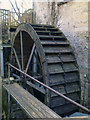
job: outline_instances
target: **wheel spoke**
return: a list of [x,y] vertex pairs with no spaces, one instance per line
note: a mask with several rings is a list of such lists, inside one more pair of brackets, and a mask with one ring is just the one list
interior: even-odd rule
[[41,74],[41,67],[40,62],[38,58],[38,56],[35,52],[35,56],[37,61],[38,67],[39,65],[40,72]]
[[15,56],[19,69],[21,70],[21,66],[17,55],[15,48],[13,48],[13,49]]
[[27,73],[31,60],[35,49],[35,43],[32,48],[32,50],[30,54],[30,55],[26,68],[25,72]]
[[31,70],[35,73],[37,73],[37,60],[35,56],[35,53],[37,57],[37,53],[36,48],[33,55],[33,70]]
[[20,36],[21,48],[21,53],[22,65],[22,70],[24,70],[24,65],[23,52],[23,41],[22,36],[22,32],[20,32]]

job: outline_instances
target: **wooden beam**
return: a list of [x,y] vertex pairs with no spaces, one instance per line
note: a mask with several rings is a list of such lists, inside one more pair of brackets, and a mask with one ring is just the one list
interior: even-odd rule
[[14,83],[15,84],[11,84],[9,87],[7,84],[3,84],[5,85],[3,86],[9,93],[17,102],[24,111],[25,111],[29,118],[62,118],[57,114],[44,104],[41,102],[36,98],[20,86],[16,83]]
[[34,84],[28,81],[26,83],[33,88],[44,94],[45,94],[45,89],[37,86],[37,85]]

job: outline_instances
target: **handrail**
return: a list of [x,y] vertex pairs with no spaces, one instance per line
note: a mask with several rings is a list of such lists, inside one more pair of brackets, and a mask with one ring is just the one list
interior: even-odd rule
[[15,69],[24,75],[28,77],[38,83],[51,91],[55,93],[66,100],[80,108],[85,111],[89,113],[90,115],[90,109],[87,108],[81,105],[73,100],[69,98],[57,91],[48,86],[41,82],[31,76],[20,70],[14,66],[9,63],[8,66],[9,66],[14,69]]

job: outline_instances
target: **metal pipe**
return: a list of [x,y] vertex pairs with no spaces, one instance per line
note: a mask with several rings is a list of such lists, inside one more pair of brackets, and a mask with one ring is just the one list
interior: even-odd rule
[[50,90],[55,93],[61,97],[65,99],[71,103],[82,109],[90,114],[90,110],[87,108],[83,106],[69,98],[55,90],[41,82],[29,75],[20,70],[14,66],[9,63],[9,67],[10,66],[23,74],[36,82],[40,84],[46,88]]

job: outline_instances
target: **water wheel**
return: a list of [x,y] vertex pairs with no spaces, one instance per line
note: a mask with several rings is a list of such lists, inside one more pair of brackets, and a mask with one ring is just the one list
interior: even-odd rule
[[[15,33],[12,51],[13,49],[12,56],[12,64],[14,65],[23,71],[27,73],[37,79],[56,90],[77,102],[80,102],[80,82],[78,66],[76,62],[76,60],[71,47],[69,43],[63,33],[58,29],[53,26],[49,25],[40,25],[24,24],[20,24],[17,28]],[[61,116],[65,116],[70,114],[78,110],[78,108],[62,98],[46,89],[29,79],[25,78],[22,80],[26,79],[26,81],[27,85],[31,86],[32,90],[32,94],[35,96],[47,105],[57,113]],[[13,72],[13,76],[17,78],[17,73],[19,77],[23,77],[21,75],[14,71]]]

